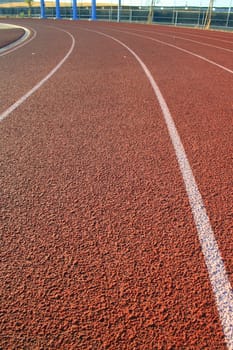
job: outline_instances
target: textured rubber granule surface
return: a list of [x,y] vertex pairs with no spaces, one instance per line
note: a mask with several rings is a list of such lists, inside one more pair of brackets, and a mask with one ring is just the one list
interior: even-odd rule
[[[121,40],[132,48],[148,66],[165,97],[180,133],[208,211],[228,272],[232,271],[231,211],[233,202],[230,187],[232,179],[232,129],[230,125],[232,106],[232,76],[212,66],[168,47],[112,30],[118,29],[129,30],[130,26],[98,23],[59,21],[13,21],[32,27],[37,31],[37,38],[2,61],[4,66],[0,84],[7,83],[8,97],[1,88],[1,112],[41,79],[65,56],[71,45],[71,38],[65,33],[57,30],[54,26],[67,30],[76,38],[76,46],[70,57],[55,75],[0,124],[1,232],[1,268],[0,272],[1,308],[1,324],[0,347],[6,349],[226,349],[224,337],[190,207],[176,159],[157,100],[141,68],[130,53],[111,39],[86,30],[102,31]],[[219,55],[226,64],[230,62],[229,57]],[[18,73],[15,67],[19,63],[22,67]],[[137,30],[149,27],[135,26]],[[209,89],[210,82],[214,88]]]

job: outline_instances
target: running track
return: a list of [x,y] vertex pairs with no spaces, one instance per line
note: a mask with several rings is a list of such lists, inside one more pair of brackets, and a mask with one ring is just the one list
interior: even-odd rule
[[[31,30],[31,40],[23,46],[0,57],[0,101],[1,257],[0,280],[1,300],[0,349],[130,349],[212,349],[233,349],[232,287],[233,283],[233,97],[233,34],[166,27],[77,21],[6,20],[11,23],[23,25]],[[164,119],[172,117],[185,151],[185,156],[173,128],[169,131]],[[220,255],[220,261],[210,242],[209,229],[213,232]],[[226,274],[220,289],[216,283],[223,278],[223,270]],[[160,105],[156,93],[157,87],[161,94]],[[192,170],[187,170],[186,159]]]

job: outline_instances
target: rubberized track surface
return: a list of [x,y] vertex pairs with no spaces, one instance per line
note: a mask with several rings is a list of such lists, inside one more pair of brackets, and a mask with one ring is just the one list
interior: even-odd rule
[[1,28],[0,27],[1,32],[0,39],[0,48],[1,48],[17,40],[22,37],[23,33],[24,35],[24,30],[20,28],[14,28],[1,30]]
[[74,49],[59,70],[0,123],[1,222],[1,323],[0,348],[8,349],[227,349],[224,334],[183,180],[158,101],[145,74],[133,55],[123,45],[95,31],[109,35],[122,42],[137,54],[149,69],[164,96],[181,138],[211,223],[231,285],[233,284],[233,194],[232,190],[233,118],[233,34],[154,26],[62,21],[12,21],[33,29],[38,34],[30,43],[0,58],[0,113],[2,113],[37,84],[65,57],[72,44],[71,33],[75,41]]

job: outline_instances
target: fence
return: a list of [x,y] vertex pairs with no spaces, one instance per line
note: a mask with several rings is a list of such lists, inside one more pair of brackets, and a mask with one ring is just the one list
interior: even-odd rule
[[[162,8],[155,7],[153,11],[152,23],[164,24],[169,25],[201,27],[203,26],[207,8],[193,8],[189,9],[176,7],[170,8],[166,7]],[[120,20],[123,22],[147,22],[149,13],[149,7],[122,7],[120,11]],[[214,28],[218,28],[233,29],[233,11],[230,9],[224,8],[226,9],[215,9],[212,14],[211,27]],[[107,6],[105,7],[97,7],[96,12],[97,19],[108,21],[117,21],[118,15],[118,10],[117,6]],[[26,7],[16,7],[0,8],[0,16],[27,17],[28,15],[28,8]],[[79,19],[87,19],[91,18],[91,6],[87,7],[78,7],[77,12]],[[61,18],[72,18],[72,7],[60,7]],[[56,11],[55,7],[46,7],[46,18],[56,18]],[[31,12],[31,17],[40,17],[40,7],[32,7]]]

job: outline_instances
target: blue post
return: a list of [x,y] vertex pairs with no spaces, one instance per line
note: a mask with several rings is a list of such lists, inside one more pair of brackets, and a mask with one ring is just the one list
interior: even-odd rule
[[76,0],[72,0],[72,19],[74,20],[78,19],[77,12],[77,5]]
[[56,19],[61,19],[60,10],[60,0],[56,0]]
[[91,18],[92,20],[96,20],[96,0],[92,0],[92,11]]
[[45,4],[44,0],[40,0],[40,5],[41,15],[41,19],[45,19],[46,18],[45,9]]

